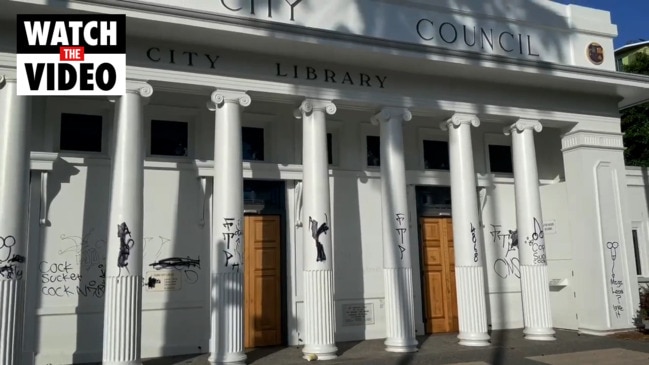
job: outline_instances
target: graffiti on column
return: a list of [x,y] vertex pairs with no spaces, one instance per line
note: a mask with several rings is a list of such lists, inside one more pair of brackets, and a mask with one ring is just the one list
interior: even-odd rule
[[404,238],[407,232],[407,227],[406,229],[405,223],[406,219],[404,214],[400,213],[396,213],[395,218],[397,225],[396,231],[398,235],[400,240],[398,246],[400,253],[400,259],[403,260],[404,254],[406,247],[404,243]]
[[26,258],[13,252],[13,248],[16,244],[16,238],[10,235],[5,237],[0,237],[0,277],[7,279],[22,279],[22,270],[18,264],[24,263]]
[[546,258],[545,247],[544,234],[542,226],[540,222],[535,218],[533,218],[533,230],[532,237],[526,237],[525,243],[529,245],[532,249],[533,253],[533,264],[546,264]]
[[135,243],[133,239],[130,231],[126,223],[122,221],[122,223],[118,225],[118,231],[117,235],[120,240],[120,245],[117,265],[120,270],[121,275],[121,269],[124,268],[130,273],[128,269],[128,259],[130,254],[130,250],[133,248]]
[[501,225],[497,225],[491,224],[491,229],[490,233],[493,239],[493,243],[497,244],[499,248],[498,252],[499,256],[494,262],[493,267],[496,274],[503,279],[513,276],[520,279],[520,263],[517,252],[518,246],[518,236],[517,231],[508,230],[508,233],[501,233]]
[[621,302],[622,297],[624,294],[623,286],[623,282],[620,278],[616,279],[615,269],[615,265],[617,257],[617,250],[619,247],[619,242],[607,242],[606,247],[608,248],[610,255],[612,264],[611,269],[610,283],[611,293],[617,301],[613,303],[612,308],[617,318],[620,318],[624,309],[624,308]]
[[471,234],[472,238],[471,238],[473,245],[473,249],[474,253],[473,260],[476,264],[477,263],[479,259],[477,247],[477,244],[476,229],[471,222],[470,224],[471,232]]
[[318,221],[313,219],[310,215],[309,220],[309,226],[311,230],[312,237],[315,241],[317,251],[317,255],[316,262],[326,261],[326,255],[322,244],[319,239],[321,234],[326,234],[329,229],[327,222],[327,217],[325,213],[325,220],[322,224],[318,225]]
[[239,271],[240,266],[243,262],[241,254],[241,239],[242,235],[241,226],[241,219],[235,221],[235,218],[224,218],[223,227],[227,230],[223,234],[223,238],[226,243],[226,247],[224,251],[225,257],[225,267],[229,267],[234,271]]

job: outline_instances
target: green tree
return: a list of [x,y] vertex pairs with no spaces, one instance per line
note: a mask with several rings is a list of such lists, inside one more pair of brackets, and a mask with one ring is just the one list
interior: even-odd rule
[[[622,117],[621,127],[624,134],[625,156],[626,165],[649,167],[649,103],[646,103],[623,110]],[[633,58],[624,68],[625,72],[649,75],[649,55],[639,52]]]

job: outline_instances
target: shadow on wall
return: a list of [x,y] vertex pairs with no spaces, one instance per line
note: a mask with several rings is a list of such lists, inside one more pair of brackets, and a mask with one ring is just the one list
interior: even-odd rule
[[[340,175],[333,179],[332,196],[333,205],[332,212],[334,222],[332,230],[332,240],[334,259],[334,289],[336,304],[335,308],[337,333],[343,335],[335,337],[344,339],[349,337],[358,338],[365,335],[367,328],[366,323],[345,323],[345,310],[349,306],[356,307],[360,304],[365,304],[366,290],[364,283],[367,266],[363,261],[363,242],[361,229],[362,225],[360,207],[363,203],[359,193],[359,183],[367,188],[367,179],[354,177],[350,179]],[[339,356],[347,350],[349,346],[339,348]],[[382,250],[381,242],[376,242],[375,249]]]
[[[96,349],[102,352],[104,323],[105,282],[107,247],[106,238],[110,239],[112,234],[116,234],[116,229],[112,230],[108,227],[110,203],[110,169],[108,165],[99,166],[87,164],[86,169],[86,175],[82,230],[83,237],[76,247],[78,257],[79,270],[81,277],[77,291],[78,298],[77,311],[76,349],[73,359],[77,363],[88,359],[89,353]],[[69,237],[66,241],[70,241]]]

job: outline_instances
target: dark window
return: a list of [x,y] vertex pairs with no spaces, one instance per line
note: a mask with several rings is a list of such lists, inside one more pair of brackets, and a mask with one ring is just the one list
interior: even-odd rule
[[243,160],[264,161],[264,128],[242,127],[242,148]]
[[87,115],[81,114],[61,113],[60,150],[73,151],[96,152],[101,152],[102,148],[102,117],[98,115]]
[[489,156],[490,168],[491,172],[504,173],[513,173],[511,146],[493,145],[489,145]]
[[632,230],[632,234],[634,249],[635,258],[637,275],[642,275],[641,265],[641,261],[639,249],[638,232],[636,229]]
[[188,123],[184,122],[156,120],[151,120],[151,155],[178,156],[187,156],[188,140]]
[[380,166],[380,137],[376,136],[367,136],[366,140],[367,144],[367,167],[376,167]]
[[327,133],[327,155],[328,163],[329,165],[333,164],[333,147],[332,143],[333,137],[331,133]]
[[436,141],[424,140],[423,143],[424,157],[424,161],[425,169],[449,170],[449,159],[448,142],[442,141]]

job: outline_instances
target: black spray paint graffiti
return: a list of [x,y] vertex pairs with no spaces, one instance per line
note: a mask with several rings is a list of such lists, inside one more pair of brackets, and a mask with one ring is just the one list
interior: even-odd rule
[[[118,230],[117,235],[120,240],[120,246],[117,265],[121,272],[121,268],[126,268],[126,270],[130,272],[127,267],[128,263],[128,259],[130,254],[130,251],[133,247],[135,243],[132,238],[131,233],[126,223],[124,222],[118,225]],[[126,238],[128,234],[128,239]]]
[[90,280],[86,284],[77,286],[77,291],[79,295],[86,297],[91,296],[89,297],[101,298],[104,296],[105,290],[105,278],[106,276],[104,266],[103,264],[98,264],[97,268],[100,274],[98,280]]
[[156,288],[155,287],[156,285],[161,283],[161,281],[160,280],[153,277],[149,277],[147,281],[146,286],[150,289]]
[[396,230],[398,237],[399,235],[400,242],[398,246],[400,253],[400,259],[403,260],[404,254],[405,250],[406,252],[406,247],[404,243],[404,236],[405,236],[407,232],[407,227],[403,226],[406,220],[406,218],[404,214],[400,213],[396,213],[395,215],[395,219],[397,223],[397,226]]
[[235,224],[235,218],[224,218],[224,222],[223,226],[227,231],[223,233],[223,237],[226,242],[226,250],[224,250],[226,260],[225,261],[225,267],[231,267],[233,271],[239,271],[239,268],[242,262],[241,251],[240,251],[242,231],[241,230],[241,220],[239,219]]
[[105,272],[102,265],[97,265],[101,273],[100,276],[101,281],[91,280],[89,282],[82,284],[83,275],[74,272],[73,264],[67,261],[59,262],[40,261],[39,267],[41,286],[41,292],[44,296],[63,297],[69,297],[77,294],[85,297],[89,296],[99,298],[103,297],[105,290]]
[[611,285],[611,294],[616,298],[617,302],[613,304],[612,309],[618,319],[624,310],[624,308],[621,302],[621,299],[624,294],[623,285],[623,280],[616,280],[615,267],[616,260],[617,256],[617,250],[619,247],[619,242],[607,242],[606,246],[610,253],[612,263],[611,268],[610,287]]
[[479,258],[478,254],[477,245],[476,228],[472,225],[474,224],[470,223],[471,233],[472,238],[471,238],[473,245],[474,255],[473,260],[476,264],[478,262]]
[[309,217],[309,225],[311,232],[312,237],[315,241],[317,251],[317,255],[316,262],[326,261],[326,255],[322,244],[319,239],[321,234],[326,234],[329,229],[327,222],[327,217],[325,214],[325,221],[319,226],[317,221],[312,219],[312,217]]
[[501,234],[501,225],[493,225],[492,223],[490,233],[493,239],[493,242],[498,244],[501,248],[500,254],[504,251],[504,256],[497,258],[494,262],[493,267],[496,274],[503,279],[513,276],[520,279],[520,261],[517,254],[518,242],[518,238],[517,231],[508,230],[509,234]]
[[526,237],[525,243],[531,247],[533,252],[533,264],[546,264],[546,257],[545,248],[544,233],[543,229],[539,221],[535,218],[533,218],[533,232],[532,237]]
[[[200,257],[196,259],[173,257],[160,260],[149,265],[156,270],[169,269],[173,269],[183,271],[186,281],[190,284],[197,283],[199,275],[194,268],[200,269]],[[151,277],[150,276],[148,283],[149,288],[155,287],[156,282],[160,284],[160,281]],[[152,279],[156,281],[152,283]]]
[[15,237],[10,235],[5,237],[0,237],[0,277],[7,279],[21,279],[23,274],[22,269],[19,264],[25,263],[25,259],[23,256],[13,253],[13,248],[16,244],[16,240]]

